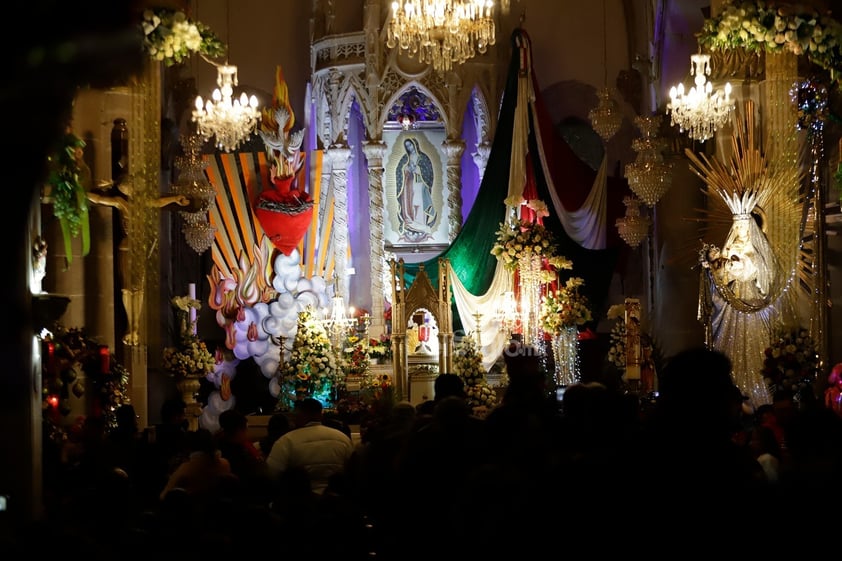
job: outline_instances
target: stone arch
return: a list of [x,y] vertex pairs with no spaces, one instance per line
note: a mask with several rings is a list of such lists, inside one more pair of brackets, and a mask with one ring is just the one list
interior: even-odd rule
[[448,120],[446,107],[438,97],[428,88],[421,83],[415,80],[411,80],[402,84],[400,88],[396,89],[387,100],[383,107],[386,108],[381,114],[379,124],[381,130],[385,127],[388,119],[388,108],[391,108],[400,98],[405,93],[414,88],[422,93],[434,103],[438,109],[441,119],[443,128],[447,130]]

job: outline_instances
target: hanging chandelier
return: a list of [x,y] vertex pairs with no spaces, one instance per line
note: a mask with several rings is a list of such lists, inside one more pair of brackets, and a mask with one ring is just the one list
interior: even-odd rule
[[718,89],[714,92],[712,83],[708,81],[706,76],[710,74],[710,55],[699,53],[691,55],[691,73],[694,77],[694,85],[686,94],[682,82],[670,89],[670,101],[667,105],[667,110],[671,115],[671,124],[679,126],[681,132],[687,132],[689,137],[702,142],[712,137],[717,130],[726,124],[734,108],[734,101],[730,96],[732,88],[730,83],[726,83],[723,89]]
[[203,139],[201,135],[191,134],[182,137],[181,142],[185,154],[176,157],[175,164],[178,171],[178,175],[171,188],[173,193],[185,195],[191,202],[190,210],[178,211],[184,222],[182,232],[188,245],[195,251],[200,254],[204,253],[214,243],[216,228],[209,223],[208,213],[215,201],[215,190],[208,180],[204,170],[208,166],[201,154]]
[[190,220],[185,219],[185,222],[182,228],[182,233],[184,234],[186,243],[198,254],[202,254],[210,248],[214,242],[215,238],[216,228],[211,225],[206,215],[199,216],[198,214],[193,216]]
[[398,47],[423,63],[431,64],[436,72],[449,72],[455,64],[460,64],[480,53],[485,53],[489,45],[496,42],[492,0],[397,0],[392,3],[392,13],[387,32],[387,47],[391,49]]
[[602,31],[603,47],[603,79],[604,86],[596,92],[599,100],[597,106],[590,111],[588,117],[595,132],[607,143],[621,127],[623,116],[614,99],[615,89],[608,86],[607,39],[606,6],[603,0],[602,7],[603,27]]
[[598,105],[589,112],[589,119],[595,132],[606,142],[616,134],[622,124],[622,115],[613,97],[614,89],[605,86],[596,92],[599,99]]
[[324,310],[324,314],[321,323],[325,330],[329,338],[334,349],[338,352],[343,342],[345,336],[349,333],[350,329],[358,324],[358,320],[354,316],[354,309],[353,307],[346,313],[344,298],[338,291],[339,283],[336,275],[334,278],[334,287],[335,291],[331,301],[331,307]]
[[638,153],[635,161],[626,165],[625,174],[631,189],[642,201],[650,207],[654,206],[669,189],[672,183],[672,165],[663,161],[661,152],[667,143],[656,136],[663,118],[659,115],[654,116],[639,116],[635,118],[635,122],[641,132],[642,137],[635,139],[632,144],[633,149]]
[[635,248],[640,244],[642,240],[648,236],[649,228],[651,224],[651,220],[646,216],[641,215],[639,202],[635,197],[626,196],[623,200],[626,210],[625,216],[616,220],[616,226],[620,236],[630,247]]
[[238,99],[233,99],[233,89],[238,83],[236,66],[226,64],[217,66],[217,87],[212,94],[212,98],[204,102],[201,96],[197,96],[193,113],[193,120],[197,126],[197,131],[206,141],[215,136],[215,144],[219,149],[229,152],[237,148],[255,131],[260,115],[257,98],[253,94],[250,98],[243,92]]
[[520,315],[518,311],[518,303],[513,291],[506,291],[499,302],[496,314],[496,320],[501,330],[507,333],[511,336],[517,329],[520,319]]

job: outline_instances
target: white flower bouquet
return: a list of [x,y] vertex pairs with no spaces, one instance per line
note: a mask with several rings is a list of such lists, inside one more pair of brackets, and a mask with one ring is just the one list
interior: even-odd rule
[[804,5],[756,0],[741,0],[726,4],[717,16],[705,20],[698,42],[712,50],[725,50],[742,47],[749,51],[764,50],[768,52],[790,52],[796,55],[805,55],[815,65],[828,70],[842,68],[842,24],[826,14],[822,14]]
[[563,287],[543,297],[542,301],[540,317],[541,326],[545,332],[557,335],[567,328],[580,326],[592,320],[592,314],[588,306],[587,298],[579,292],[579,288],[584,285],[584,280],[580,277],[569,277]]
[[525,220],[519,219],[502,223],[497,232],[497,240],[490,253],[502,261],[507,270],[516,270],[520,259],[528,255],[549,259],[551,265],[557,268],[572,268],[572,263],[563,258],[557,256],[557,251],[553,234],[542,225]]
[[163,366],[166,371],[177,376],[201,377],[213,371],[216,363],[214,357],[207,348],[206,344],[195,336],[188,336],[183,338],[182,344],[178,347],[166,347],[163,352]]
[[283,398],[288,400],[287,406],[298,397],[319,395],[324,396],[332,391],[338,383],[339,372],[329,339],[323,327],[316,318],[312,310],[309,308],[299,313],[297,330],[289,360],[282,366],[283,384]]
[[466,387],[478,385],[485,383],[485,371],[482,365],[482,353],[478,351],[475,341],[472,336],[465,336],[456,347],[453,359],[453,364],[454,372],[463,378]]
[[819,368],[819,358],[815,343],[808,330],[801,328],[791,328],[781,327],[764,352],[765,357],[762,374],[769,389],[772,394],[782,390],[791,392],[796,395],[807,388],[811,388],[815,382]]
[[177,11],[166,9],[148,9],[143,12],[143,19],[141,25],[144,36],[144,49],[153,60],[163,62],[168,66],[180,63],[192,53],[198,53],[213,58],[223,55],[227,48],[211,30],[199,22],[191,21],[183,11]]

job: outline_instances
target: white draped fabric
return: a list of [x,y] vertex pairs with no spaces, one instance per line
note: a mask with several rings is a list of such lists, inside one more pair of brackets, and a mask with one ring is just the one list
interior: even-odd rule
[[539,150],[541,163],[545,171],[545,175],[548,179],[549,191],[553,207],[560,220],[565,231],[574,241],[585,248],[594,250],[607,248],[607,158],[603,157],[598,173],[585,201],[581,207],[574,211],[568,211],[564,208],[550,177],[547,168],[543,150]]
[[[483,367],[488,371],[503,351],[509,340],[509,334],[500,329],[495,317],[499,304],[498,300],[505,292],[513,290],[513,274],[505,269],[502,263],[498,261],[492,281],[488,289],[483,295],[477,296],[470,293],[450,268],[449,278],[458,312],[464,329],[466,333],[474,333],[479,332],[482,345],[480,349]],[[476,321],[477,312],[481,313],[479,326]]]
[[554,179],[547,164],[547,156],[543,147],[540,127],[536,127],[536,132],[539,160],[545,177],[553,208],[568,236],[580,245],[588,249],[605,249],[607,242],[607,154],[604,154],[600,167],[586,199],[580,208],[569,212],[563,205],[559,197]]

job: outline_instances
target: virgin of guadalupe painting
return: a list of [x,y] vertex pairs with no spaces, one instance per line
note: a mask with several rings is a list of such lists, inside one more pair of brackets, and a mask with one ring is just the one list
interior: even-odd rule
[[398,204],[398,232],[400,241],[418,243],[432,238],[438,220],[439,214],[434,204],[433,189],[435,182],[435,173],[431,158],[422,150],[417,137],[405,137],[402,144],[404,152],[400,157],[395,169],[396,193]]

